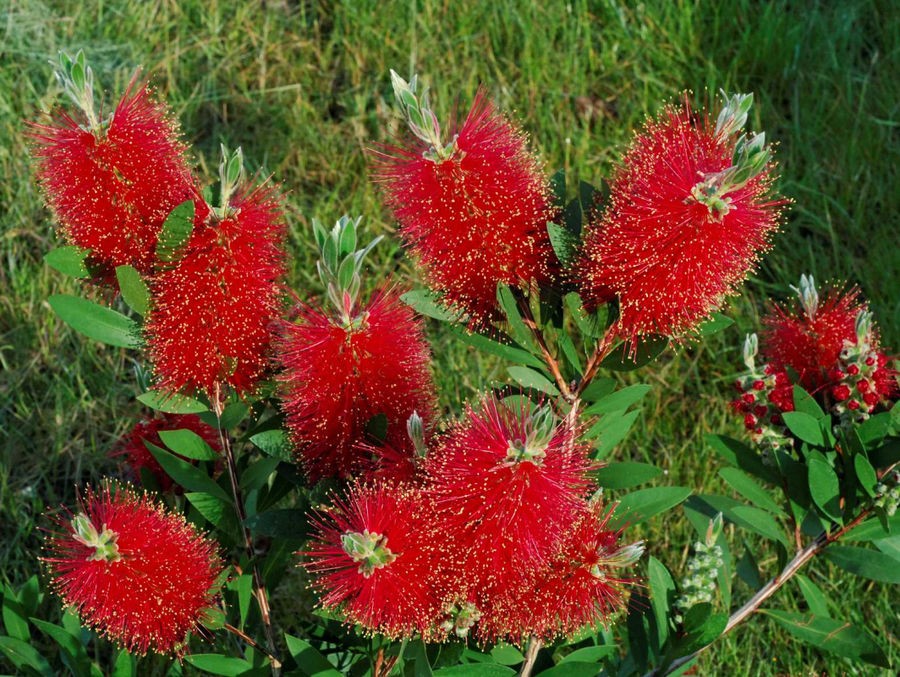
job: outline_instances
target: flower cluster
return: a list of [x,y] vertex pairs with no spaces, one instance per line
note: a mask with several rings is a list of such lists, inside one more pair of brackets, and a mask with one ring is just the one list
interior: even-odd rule
[[[794,305],[773,304],[763,320],[765,329],[760,340],[754,334],[745,341],[744,360],[749,370],[735,383],[740,395],[732,404],[733,409],[744,416],[745,425],[755,441],[770,449],[790,443],[779,414],[793,410],[793,384],[800,385],[816,397],[824,408],[836,417],[838,425],[846,427],[866,420],[877,408],[889,409],[900,396],[895,370],[887,353],[881,348],[878,332],[871,315],[857,288],[844,289],[837,287],[828,288],[821,299],[812,277],[802,276]],[[765,361],[764,365],[756,366],[757,351]]]
[[607,208],[586,235],[580,265],[573,272],[587,306],[597,306],[617,297],[620,315],[617,328],[622,337],[633,342],[642,336],[657,334],[678,337],[690,332],[742,282],[760,254],[769,248],[769,238],[778,226],[782,201],[771,199],[772,165],[764,134],[749,136],[741,134],[753,96],[738,95],[728,99],[714,126],[708,118],[696,115],[688,105],[667,108],[659,119],[651,121],[636,135],[610,185],[611,193]]
[[[348,621],[390,636],[408,636],[413,630],[432,640],[468,635],[472,628],[481,641],[508,640],[520,644],[532,635],[550,639],[602,621],[622,605],[626,578],[618,571],[640,557],[641,546],[619,546],[619,532],[607,526],[608,518],[598,501],[587,498],[594,488],[589,473],[593,467],[573,425],[557,421],[548,408],[502,402],[488,396],[439,438],[412,482],[400,483],[379,478],[351,489],[349,497],[318,517],[318,531],[306,553],[305,567],[318,575],[315,585],[322,593],[322,606],[344,612]],[[541,600],[523,607],[524,598]]]
[[49,574],[53,588],[65,605],[75,610],[86,623],[131,652],[183,653],[189,634],[201,624],[205,609],[215,604],[217,593],[216,586],[223,569],[215,543],[204,536],[180,515],[169,511],[154,499],[126,487],[105,483],[97,490],[88,487],[80,501],[76,514],[55,518],[59,530],[49,534],[42,560]]

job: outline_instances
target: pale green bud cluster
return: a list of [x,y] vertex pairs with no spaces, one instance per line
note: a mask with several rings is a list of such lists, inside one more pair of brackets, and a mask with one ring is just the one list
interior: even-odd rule
[[74,538],[85,546],[95,549],[93,553],[88,557],[86,561],[99,561],[114,562],[121,559],[117,543],[117,533],[107,528],[106,524],[102,524],[102,528],[99,532],[90,519],[84,513],[78,513],[71,521]]
[[[721,220],[732,209],[732,202],[728,195],[744,186],[763,171],[771,158],[771,150],[766,144],[765,133],[758,134],[741,134],[735,143],[732,159],[732,165],[721,171],[708,174],[692,188],[691,197],[694,201],[706,205],[711,215],[717,220]],[[753,94],[737,94],[729,97],[722,91],[725,103],[717,119],[716,132],[717,140],[721,143],[727,143],[730,137],[739,133],[746,123],[753,100]]]
[[709,603],[713,601],[717,583],[718,572],[724,565],[722,549],[716,544],[724,523],[720,512],[715,518],[711,520],[704,540],[696,542],[693,547],[694,552],[687,564],[687,576],[682,582],[680,595],[675,602],[675,607],[678,611],[677,619],[679,623],[685,613],[696,604]]
[[353,561],[359,564],[358,572],[367,578],[377,569],[385,566],[396,560],[396,555],[387,548],[387,538],[383,535],[366,530],[362,532],[347,532],[341,535],[341,541],[344,551],[351,557]]
[[92,132],[98,130],[102,124],[96,113],[94,101],[93,71],[87,63],[83,50],[79,50],[74,58],[62,51],[59,52],[59,64],[54,73],[57,80],[65,92],[81,111],[83,111],[88,120],[89,127]]
[[885,477],[875,486],[875,497],[873,504],[875,507],[883,509],[888,517],[894,516],[900,506],[900,471],[895,470]]
[[407,420],[407,433],[414,446],[417,458],[423,458],[427,455],[428,451],[425,441],[424,422],[421,416],[415,410]]
[[423,156],[437,163],[442,162],[452,156],[456,150],[456,137],[447,146],[442,143],[440,125],[436,116],[430,107],[427,89],[423,90],[419,96],[416,92],[417,86],[417,78],[415,74],[408,83],[393,70],[390,70],[395,97],[400,105],[408,126],[415,136],[430,146]]
[[344,214],[329,231],[317,220],[313,219],[313,227],[315,239],[320,251],[320,257],[317,263],[317,271],[326,291],[327,297],[340,314],[344,327],[355,328],[364,318],[353,316],[361,285],[360,274],[364,258],[383,237],[378,235],[364,249],[357,250],[357,229],[362,217],[358,217],[354,220]]
[[790,286],[797,295],[804,312],[810,320],[814,319],[818,309],[819,299],[813,276],[801,275],[799,287]]
[[444,610],[447,617],[441,624],[441,629],[446,632],[451,633],[451,632],[459,638],[466,638],[470,630],[481,618],[482,614],[474,604],[467,602],[459,605],[454,604]]
[[538,464],[544,457],[547,449],[556,431],[557,419],[551,408],[546,406],[539,408],[528,416],[525,422],[526,433],[524,439],[508,440],[509,445],[507,453],[507,459],[517,462],[522,461],[530,461]]

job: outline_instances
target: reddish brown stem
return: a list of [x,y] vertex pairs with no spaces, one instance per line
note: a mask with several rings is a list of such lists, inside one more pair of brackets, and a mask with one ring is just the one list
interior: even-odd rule
[[268,657],[273,668],[273,669],[281,669],[281,661],[264,647],[260,645],[248,635],[241,630],[225,622],[224,629],[238,637],[247,644]]
[[216,389],[213,408],[217,418],[217,429],[224,454],[231,487],[235,511],[242,533],[246,553],[251,567],[255,593],[269,649],[264,653],[271,658],[271,666],[274,677],[280,675],[280,662],[275,656],[275,646],[268,597],[263,579],[256,560],[252,537],[249,529],[246,525],[246,511],[238,479],[238,474],[234,454],[230,443],[230,439],[223,429],[221,419],[224,407],[218,383]]
[[559,364],[550,351],[545,338],[533,315],[528,299],[520,290],[513,288],[513,293],[523,321],[532,334],[541,352],[544,361],[550,371],[563,398],[570,403],[574,398],[569,386],[562,374]]

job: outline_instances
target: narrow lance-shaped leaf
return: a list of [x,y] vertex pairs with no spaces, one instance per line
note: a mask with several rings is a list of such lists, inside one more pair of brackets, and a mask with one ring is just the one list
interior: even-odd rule
[[78,297],[61,294],[48,297],[48,302],[56,314],[68,325],[83,335],[108,345],[127,348],[139,348],[141,344],[139,328],[133,320],[118,312]]

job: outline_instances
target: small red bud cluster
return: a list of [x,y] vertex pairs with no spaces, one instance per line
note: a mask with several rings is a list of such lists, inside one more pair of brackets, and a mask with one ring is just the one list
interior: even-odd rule
[[771,365],[764,365],[760,372],[754,370],[740,377],[734,384],[740,396],[731,402],[732,410],[743,415],[744,425],[754,443],[760,445],[766,453],[792,445],[781,415],[794,410],[792,386],[786,371],[777,369]]
[[900,394],[896,380],[896,371],[890,366],[888,357],[872,347],[871,334],[854,343],[846,341],[839,357],[837,366],[829,371],[830,394],[833,401],[832,410],[839,418],[841,424],[845,426],[865,421],[877,407],[890,408],[892,403]]

